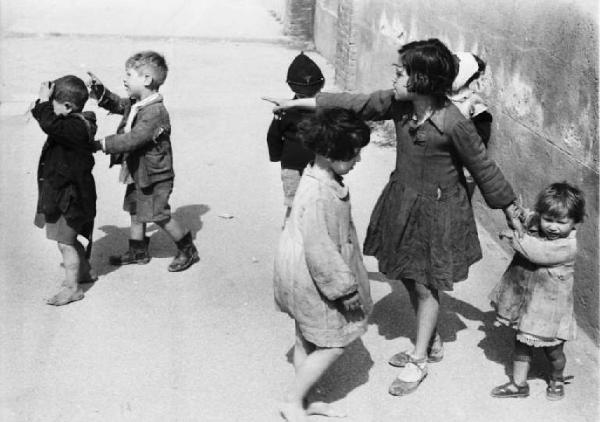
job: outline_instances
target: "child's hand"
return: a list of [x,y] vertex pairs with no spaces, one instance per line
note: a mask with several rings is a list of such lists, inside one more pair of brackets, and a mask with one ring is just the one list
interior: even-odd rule
[[503,210],[505,214],[508,226],[517,233],[518,237],[521,238],[525,231],[525,229],[521,220],[523,213],[523,209],[516,203],[514,202],[510,204]]
[[89,77],[86,84],[90,90],[90,96],[97,100],[101,99],[104,94],[105,89],[103,84],[96,75],[89,71],[86,71]]
[[38,95],[38,98],[43,102],[49,101],[50,98],[54,89],[54,85],[53,82],[49,81],[45,81],[41,83]]
[[279,112],[285,109],[290,107],[289,103],[289,99],[282,98],[268,97],[262,97],[260,98],[275,105],[273,109],[273,113]]
[[357,311],[361,309],[361,305],[360,298],[358,294],[358,292],[355,292],[342,298],[340,298],[340,300],[342,304],[347,311]]
[[499,238],[502,239],[512,239],[514,236],[514,231],[510,229],[503,229],[499,234]]
[[102,145],[101,141],[95,140],[93,141],[92,142],[93,148],[93,152],[96,152],[102,150]]

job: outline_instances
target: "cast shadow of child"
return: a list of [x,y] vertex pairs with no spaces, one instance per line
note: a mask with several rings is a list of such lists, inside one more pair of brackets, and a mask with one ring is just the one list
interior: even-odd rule
[[[107,235],[93,242],[91,262],[92,266],[99,276],[105,275],[120,268],[109,264],[109,256],[123,252],[128,248],[129,231],[129,227],[119,227],[112,225],[105,225],[98,228]],[[147,236],[151,237],[149,248],[150,255],[154,258],[162,258],[174,256],[176,253],[176,246],[166,233],[153,223],[147,226]],[[201,217],[210,210],[209,206],[202,204],[188,205],[180,207],[172,214],[174,218],[191,231],[193,239],[196,237],[196,233],[202,229],[202,224]]]
[[[329,403],[335,402],[344,398],[352,391],[359,386],[366,383],[369,378],[369,371],[374,364],[369,352],[365,347],[361,339],[359,338],[347,346],[344,352],[337,361],[332,364],[321,378],[313,387],[307,397],[309,402],[319,401]],[[293,346],[286,354],[288,362],[293,363]]]

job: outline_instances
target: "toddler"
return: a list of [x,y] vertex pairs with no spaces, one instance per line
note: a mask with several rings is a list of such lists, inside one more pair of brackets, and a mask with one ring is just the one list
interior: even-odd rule
[[539,194],[535,206],[535,212],[530,214],[524,223],[528,230],[522,237],[511,231],[501,233],[501,237],[506,238],[515,252],[514,258],[497,286],[493,289],[490,298],[496,310],[498,321],[515,329],[516,333],[512,380],[491,390],[492,397],[526,397],[530,394],[527,377],[534,348],[542,348],[552,367],[546,394],[549,401],[564,398],[564,371],[566,359],[563,349],[565,341],[575,339],[576,324],[573,307],[573,276],[576,253],[576,225],[583,221],[585,202],[582,192],[577,188],[563,182],[550,185]]
[[[93,142],[96,131],[96,119],[94,113],[82,110],[88,98],[88,92],[84,81],[74,75],[68,75],[51,82],[42,82],[40,89],[38,99],[31,111],[41,128],[48,136],[41,153],[38,168],[38,200],[34,224],[40,228],[45,227],[47,239],[56,241],[62,256],[65,273],[65,278],[60,291],[46,302],[51,305],[60,306],[82,299],[85,295],[79,283],[94,282],[96,277],[91,274],[91,267],[88,260],[90,252],[94,218],[96,214],[96,191],[92,170],[94,166]],[[82,244],[77,240],[78,234],[88,238],[87,254]]]
[[289,422],[304,421],[307,414],[321,414],[332,416],[336,413],[324,403],[314,403],[305,410],[303,404],[308,391],[343,352],[345,347],[364,333],[367,327],[367,319],[372,307],[369,283],[351,213],[349,192],[343,181],[343,176],[351,171],[360,158],[360,149],[369,143],[370,128],[351,111],[331,108],[321,110],[300,124],[298,134],[306,147],[315,153],[314,164],[309,164],[303,173],[289,218],[283,229],[275,262],[274,286],[275,300],[280,310],[290,315],[295,321],[296,336],[293,357],[296,376],[286,395],[280,414]]

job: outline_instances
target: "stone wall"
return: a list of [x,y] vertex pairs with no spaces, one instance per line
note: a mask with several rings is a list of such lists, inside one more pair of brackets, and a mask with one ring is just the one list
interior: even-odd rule
[[[454,51],[471,51],[481,56],[488,64],[484,90],[494,116],[493,133],[489,150],[525,204],[531,206],[538,191],[551,182],[566,180],[581,187],[587,196],[587,218],[579,231],[580,252],[576,263],[576,311],[581,327],[598,341],[598,99],[598,4],[591,0],[530,0],[526,2],[513,0],[419,0],[314,0],[314,40],[317,50],[335,65],[336,81],[343,89],[363,92],[390,87],[393,74],[390,64],[397,60],[396,49],[406,42],[433,37],[439,38]],[[475,199],[475,209],[481,223],[493,232],[504,225],[502,212],[487,209],[477,192]]]

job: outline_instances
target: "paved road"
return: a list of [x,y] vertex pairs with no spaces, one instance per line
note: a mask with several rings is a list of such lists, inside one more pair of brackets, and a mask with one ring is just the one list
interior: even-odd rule
[[[276,404],[293,371],[289,361],[294,326],[287,317],[274,311],[271,286],[272,260],[283,212],[278,166],[268,162],[264,138],[270,118],[270,106],[259,99],[261,95],[289,95],[283,77],[298,48],[282,42],[281,29],[261,1],[249,2],[245,35],[218,41],[197,32],[198,39],[175,38],[191,3],[181,2],[178,17],[158,32],[166,38],[96,36],[2,37],[0,132],[1,203],[0,290],[0,421],[202,421],[277,421]],[[120,208],[123,191],[106,157],[98,154],[95,172],[99,194],[93,263],[101,279],[86,292],[85,300],[58,309],[43,304],[62,277],[57,249],[32,222],[35,200],[35,169],[43,137],[36,123],[22,115],[28,103],[36,94],[39,81],[68,73],[83,74],[88,67],[118,92],[124,61],[133,51],[152,48],[165,53],[171,69],[163,92],[172,117],[176,180],[172,204],[177,215],[193,230],[202,261],[184,273],[172,274],[165,270],[176,250],[163,233],[151,227],[153,260],[146,266],[118,268],[108,266],[105,258],[126,245],[128,217]],[[567,399],[556,403],[545,401],[543,380],[531,379],[532,397],[526,400],[500,401],[489,398],[488,391],[503,380],[510,351],[509,333],[492,327],[492,315],[485,296],[508,263],[508,258],[487,233],[481,232],[485,258],[474,266],[469,279],[450,294],[443,294],[442,335],[448,346],[445,361],[430,368],[430,375],[417,393],[399,400],[386,394],[395,371],[385,361],[414,335],[414,320],[403,288],[378,276],[374,260],[367,259],[376,306],[367,335],[352,345],[320,383],[314,395],[347,407],[351,421],[484,421],[547,420],[596,421],[598,381],[596,351],[586,337],[568,345],[568,372],[576,375],[575,382],[567,388]],[[364,235],[369,213],[393,165],[394,151],[369,144],[355,171],[348,177],[359,236]],[[20,8],[7,27],[27,35],[23,22],[43,24],[43,14],[28,15]],[[115,130],[117,119],[90,105],[98,113],[100,136]],[[311,54],[323,68],[328,82],[333,80],[332,68],[318,55]],[[93,12],[97,22],[114,15],[111,7]],[[90,32],[101,33],[96,22]],[[154,10],[157,20],[164,10]]]

